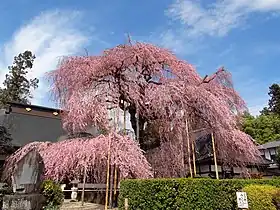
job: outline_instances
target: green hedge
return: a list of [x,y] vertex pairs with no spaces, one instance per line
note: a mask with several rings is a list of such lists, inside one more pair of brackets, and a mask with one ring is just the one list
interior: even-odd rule
[[277,196],[278,191],[279,193],[279,188],[269,185],[260,185],[252,184],[254,185],[249,185],[244,187],[243,190],[248,193],[247,194],[249,202],[250,210],[277,210],[276,207],[276,206],[273,201],[274,197]]
[[269,179],[271,180],[257,179],[256,180],[250,179],[243,180],[243,179],[220,180],[208,179],[192,179],[187,178],[183,179],[160,179],[138,180],[125,180],[121,182],[119,200],[119,204],[118,202],[119,209],[124,209],[124,199],[128,197],[129,207],[130,210],[151,210],[149,209],[158,210],[174,210],[178,209],[189,210],[232,210],[237,209],[236,196],[236,192],[243,189],[246,186],[252,184],[257,184],[261,185],[265,184],[280,187],[280,179]]

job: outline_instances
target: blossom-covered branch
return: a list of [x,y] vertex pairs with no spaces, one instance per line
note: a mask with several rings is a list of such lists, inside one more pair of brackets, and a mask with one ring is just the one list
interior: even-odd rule
[[137,143],[126,137],[115,133],[111,133],[107,136],[100,135],[96,138],[89,138],[66,140],[55,143],[34,142],[27,145],[20,149],[10,157],[6,162],[4,174],[7,181],[15,168],[16,163],[31,150],[36,149],[42,157],[45,165],[44,177],[50,179],[60,181],[67,179],[68,180],[81,179],[83,176],[85,166],[87,169],[87,179],[92,180],[96,183],[105,183],[106,175],[106,166],[108,155],[108,151],[109,141],[111,145],[110,165],[116,165],[119,169],[121,178],[149,178],[153,176],[150,164],[147,161]]
[[[123,101],[127,103],[126,109],[130,114],[131,123],[134,130],[139,129],[139,142],[141,148],[147,150],[147,156],[151,157],[151,147],[147,145],[153,138],[159,148],[157,152],[152,153],[153,158],[157,164],[167,164],[168,160],[174,171],[167,167],[158,167],[166,171],[158,172],[164,176],[177,176],[185,161],[184,155],[186,151],[178,148],[185,148],[186,130],[185,119],[190,121],[189,130],[205,128],[210,132],[214,132],[217,145],[219,159],[225,164],[243,166],[251,161],[258,160],[259,154],[250,137],[238,130],[238,116],[246,110],[245,102],[239,96],[233,88],[230,74],[222,68],[211,76],[202,78],[191,65],[184,61],[180,60],[168,50],[146,43],[131,43],[120,45],[105,51],[99,56],[66,57],[60,64],[57,70],[49,74],[53,82],[53,90],[60,105],[65,111],[63,122],[64,127],[71,131],[82,131],[91,126],[110,129],[108,118],[106,114],[108,107],[119,107],[124,110]],[[148,131],[153,126],[153,132]]]

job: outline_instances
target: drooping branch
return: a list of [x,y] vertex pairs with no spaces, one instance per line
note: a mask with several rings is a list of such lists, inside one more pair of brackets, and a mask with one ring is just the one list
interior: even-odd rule
[[98,183],[105,183],[106,165],[109,138],[111,141],[111,154],[110,165],[115,165],[119,168],[121,177],[124,178],[130,178],[130,176],[141,178],[148,178],[152,177],[151,168],[149,164],[143,155],[137,143],[128,138],[115,133],[111,133],[106,136],[101,135],[101,136],[94,138],[90,137],[86,138],[66,140],[55,143],[46,143],[38,142],[29,144],[25,146],[12,155],[6,162],[4,177],[7,181],[15,168],[17,162],[27,153],[32,149],[36,149],[42,157],[45,165],[45,171],[44,176],[47,178],[59,181],[66,179],[71,180],[83,177],[84,167],[86,166],[88,170],[87,177],[89,179],[93,179]]
[[[89,126],[95,126],[110,129],[107,113],[107,107],[117,107],[124,109],[121,100],[129,104],[126,108],[130,115],[132,127],[136,133],[136,106],[139,117],[139,137],[141,148],[147,150],[152,149],[144,145],[156,145],[160,148],[152,155],[156,160],[155,164],[162,164],[173,157],[175,161],[170,161],[168,165],[174,168],[173,172],[179,175],[183,153],[179,159],[175,158],[175,154],[181,151],[181,139],[186,137],[184,130],[184,117],[180,114],[182,110],[194,119],[193,125],[198,128],[205,127],[216,134],[215,138],[219,157],[224,163],[243,166],[250,161],[258,159],[258,151],[249,137],[237,130],[238,122],[237,116],[246,109],[245,103],[233,88],[230,74],[223,67],[209,77],[201,78],[193,67],[185,61],[180,60],[168,50],[146,43],[130,43],[121,45],[106,50],[99,56],[75,57],[68,57],[63,60],[56,71],[52,72],[50,76],[53,78],[53,90],[56,94],[62,109],[68,110],[63,119],[64,127],[73,130],[83,131]],[[169,169],[165,167],[158,167],[165,171]],[[162,171],[158,174],[170,174]],[[250,151],[245,153],[245,148]]]

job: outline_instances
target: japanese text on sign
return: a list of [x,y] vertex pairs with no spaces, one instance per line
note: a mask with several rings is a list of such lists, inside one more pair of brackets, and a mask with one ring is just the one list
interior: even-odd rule
[[248,209],[248,201],[246,192],[238,192],[236,193],[237,197],[237,200],[238,208],[244,209]]

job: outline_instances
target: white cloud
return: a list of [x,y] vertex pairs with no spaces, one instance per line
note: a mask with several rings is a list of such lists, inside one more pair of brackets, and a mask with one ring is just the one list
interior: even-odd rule
[[270,17],[275,17],[280,11],[280,0],[217,0],[213,3],[205,3],[208,1],[196,0],[175,0],[166,11],[166,15],[174,21],[174,22],[168,32],[163,32],[160,41],[162,45],[171,49],[178,53],[185,54],[187,48],[189,53],[194,53],[198,50],[192,51],[202,39],[199,39],[206,36],[217,37],[222,37],[228,34],[233,29],[246,27],[246,21],[251,14],[265,13]]
[[204,35],[217,36],[222,36],[226,35],[229,31],[241,25],[251,13],[262,12],[271,12],[280,11],[280,0],[218,0],[214,3],[206,6],[203,6],[199,1],[183,0],[178,0],[173,4],[172,4],[166,12],[168,16],[175,20],[179,20],[187,34],[192,37]]
[[278,0],[231,0],[232,4],[235,5],[243,7],[247,7],[249,11],[262,11],[260,12],[275,11],[280,10],[280,1]]
[[261,105],[257,105],[249,107],[249,110],[250,114],[254,115],[252,116],[256,116],[260,115],[260,111],[263,110],[264,107],[268,105],[267,104],[263,104]]
[[[162,45],[182,55],[186,55],[186,49],[188,54],[197,54],[197,46],[207,48],[207,45],[211,45],[210,37],[223,37],[230,33],[233,29],[243,29],[248,26],[249,19],[256,14],[261,14],[263,18],[262,21],[266,21],[271,18],[279,17],[280,11],[280,0],[216,0],[212,1],[194,0],[174,0],[174,3],[170,5],[165,14],[172,20],[167,32],[166,31],[161,34],[160,41]],[[258,115],[260,110],[267,105],[268,98],[267,93],[267,87],[270,85],[262,81],[255,81],[251,79],[253,70],[246,68],[232,68],[234,79],[236,81],[237,89],[239,90],[247,103],[250,111],[254,115]],[[269,46],[266,42],[264,46],[259,44],[251,50],[257,54],[268,53],[266,51],[278,53],[279,51],[279,46],[272,43]],[[218,56],[222,57],[227,56],[234,61],[235,57],[231,54],[235,47],[233,44],[226,47]],[[267,97],[257,97],[262,95]]]
[[0,78],[1,84],[4,79],[7,72],[7,66],[12,64],[13,57],[26,50],[32,51],[36,56],[33,68],[28,76],[40,78],[39,88],[34,93],[34,98],[32,102],[35,104],[43,104],[43,99],[48,91],[47,83],[42,80],[46,72],[55,69],[59,59],[61,56],[84,52],[83,51],[84,45],[88,42],[89,38],[87,35],[77,28],[77,24],[81,17],[81,13],[74,11],[53,11],[42,13],[33,19],[25,25],[15,32],[11,40],[2,46],[2,51],[0,58]]

